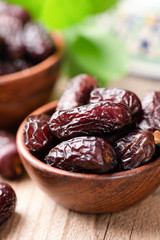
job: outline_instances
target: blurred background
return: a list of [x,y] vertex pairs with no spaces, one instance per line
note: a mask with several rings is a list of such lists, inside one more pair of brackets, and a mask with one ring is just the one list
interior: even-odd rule
[[[108,82],[113,82],[129,74],[136,77],[149,78],[159,80],[160,72],[159,64],[160,60],[160,40],[159,36],[160,30],[160,2],[157,0],[140,0],[142,1],[134,0],[77,0],[76,2],[73,0],[16,0],[9,0],[8,2],[22,5],[31,13],[32,17],[41,23],[50,31],[60,31],[64,36],[66,43],[66,52],[61,75],[67,80],[77,74],[85,72],[97,77],[101,87],[107,86]],[[63,81],[58,82],[63,90]],[[54,98],[57,98],[56,93]]]

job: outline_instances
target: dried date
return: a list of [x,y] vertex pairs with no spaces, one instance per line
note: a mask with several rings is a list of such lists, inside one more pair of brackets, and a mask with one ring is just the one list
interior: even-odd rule
[[3,53],[4,54],[3,58],[7,58],[15,59],[19,57],[22,57],[24,53],[24,47],[23,45],[21,36],[22,26],[21,22],[17,19],[11,16],[5,15],[0,15],[0,38],[2,43],[3,41],[4,48],[1,54]]
[[143,130],[149,130],[153,132],[153,131],[160,130],[160,92],[152,91],[151,91],[147,93],[142,102],[143,111],[143,115],[141,120],[137,125],[137,127]]
[[62,140],[64,140],[79,136],[104,136],[108,133],[112,132],[125,126],[126,125],[131,123],[132,119],[131,114],[129,110],[126,106],[120,104],[109,102],[99,102],[101,103],[90,104],[81,106],[70,110],[62,111],[58,111],[53,114],[49,122],[49,126],[53,135],[57,137]]
[[53,167],[74,172],[79,172],[100,173],[104,173],[110,171],[115,168],[116,164],[117,164],[115,151],[113,149],[110,144],[109,144],[101,138],[97,137],[89,137],[85,136],[87,137],[79,137],[68,140],[61,143],[51,150],[47,156],[45,158],[46,163]]
[[135,168],[143,164],[150,161],[155,152],[155,144],[153,134],[149,131],[139,131],[141,130],[131,133],[123,138],[118,140],[114,145],[115,150],[117,154],[117,158],[120,170],[127,170]]
[[90,96],[90,92],[95,88],[98,87],[98,83],[96,79],[96,78],[93,77],[86,74],[80,74],[82,75],[78,75],[72,79],[71,80],[68,84],[60,99],[59,100],[56,110],[56,111],[61,110],[65,110],[70,109],[74,107],[76,107],[87,104]]
[[1,182],[0,185],[0,225],[4,223],[14,212],[15,211],[16,203],[17,200],[16,195],[14,191],[10,185],[4,182]]
[[27,57],[31,59],[36,63],[40,62],[49,56],[56,51],[55,45],[51,37],[46,31],[43,27],[36,23],[29,21],[31,22],[29,22],[25,24],[23,29],[22,36],[24,46]]
[[160,105],[160,92],[156,91],[149,91],[144,97],[142,101],[142,107],[145,112],[149,112],[154,110],[156,107]]
[[121,89],[113,88],[98,88],[96,89],[95,89],[91,92],[90,97],[89,103],[93,103],[101,101],[110,101],[116,103],[124,104],[125,105],[130,109],[131,113],[134,117],[141,113],[142,109],[141,102],[137,96],[136,95],[136,94],[130,91]]
[[23,132],[24,142],[28,150],[34,154],[38,154],[38,155],[44,152],[44,155],[48,150],[49,152],[49,149],[57,144],[57,139],[53,138],[53,137],[49,128],[48,122],[50,118],[50,116],[46,115],[34,115],[30,116],[26,119],[24,128]]
[[24,170],[17,150],[15,138],[12,134],[6,131],[2,131],[1,129],[0,134],[0,174],[4,177],[10,179],[15,179],[19,177],[23,174],[23,170]]
[[12,63],[13,62],[7,61],[3,61],[3,63],[0,59],[0,75],[10,74],[11,73],[16,72],[16,68],[15,67]]
[[29,21],[31,17],[30,16],[29,14],[25,9],[18,5],[13,4],[9,4],[6,2],[4,2],[0,1],[0,14],[12,16],[12,17],[16,18],[24,24],[28,21]]

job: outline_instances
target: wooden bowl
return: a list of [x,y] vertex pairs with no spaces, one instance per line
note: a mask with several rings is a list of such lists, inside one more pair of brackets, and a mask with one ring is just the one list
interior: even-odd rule
[[52,55],[40,63],[28,69],[11,74],[3,75],[5,76],[0,76],[0,129],[5,128],[11,128],[16,125],[18,126],[23,119],[32,111],[43,104],[47,102],[52,92],[52,88],[55,82],[59,75],[61,62],[64,52],[64,42],[63,37],[57,33],[52,35],[52,37],[57,47],[57,51]]
[[[58,169],[48,165],[35,158],[27,149],[24,144],[23,136],[24,120],[17,132],[17,145],[19,153],[25,168],[30,176],[39,186],[45,193],[58,203],[67,208],[77,211],[87,213],[105,213],[118,211],[126,208],[136,203],[150,195],[158,186],[160,183],[160,158],[148,164],[135,169],[111,174],[93,174],[75,173]],[[31,115],[45,113],[51,114],[57,105],[56,101],[45,105],[33,112]]]

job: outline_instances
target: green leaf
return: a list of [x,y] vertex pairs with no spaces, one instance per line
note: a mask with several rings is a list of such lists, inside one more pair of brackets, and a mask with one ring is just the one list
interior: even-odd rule
[[7,1],[15,4],[18,4],[22,6],[28,10],[34,19],[35,18],[40,18],[41,16],[42,9],[45,2],[45,0],[9,0]]
[[82,20],[85,16],[89,15],[92,11],[91,2],[86,0],[76,0],[78,1],[72,0],[47,0],[43,10],[42,16],[42,20],[53,29],[59,29],[64,28],[77,22]]
[[110,1],[102,0],[51,0],[47,0],[44,6],[42,13],[42,20],[46,25],[50,27],[50,29],[63,29],[78,22],[79,22],[87,16],[91,15],[92,14],[100,12],[105,10],[118,0],[108,0]]
[[108,81],[112,81],[124,75],[127,71],[127,65],[128,61],[127,54],[123,45],[113,34],[105,30],[99,26],[94,25],[90,26],[84,25],[79,26],[69,29],[64,32],[67,43],[67,59],[69,74],[71,77],[77,74],[85,72],[95,76],[99,79],[101,86],[105,86]]
[[40,18],[40,19],[44,25],[45,24],[49,29],[62,29],[69,26],[81,21],[83,19],[88,16],[99,12],[104,11],[115,3],[118,0],[75,0],[62,0],[8,0],[8,2],[9,2],[21,5],[25,7],[31,14],[34,18]]
[[97,13],[102,12],[113,6],[118,0],[94,0],[94,4],[92,4],[93,8],[93,13]]

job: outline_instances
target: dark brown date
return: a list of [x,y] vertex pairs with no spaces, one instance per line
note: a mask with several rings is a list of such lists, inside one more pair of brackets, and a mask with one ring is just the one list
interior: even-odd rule
[[0,59],[0,75],[3,75],[12,73],[26,69],[34,65],[30,62],[24,59],[22,59],[16,58],[18,59],[7,61],[5,60],[1,61]]
[[20,21],[17,19],[11,16],[5,15],[0,15],[0,35],[1,43],[3,40],[4,50],[6,51],[1,51],[5,54],[3,57],[8,59],[9,58],[15,59],[16,58],[21,57],[24,53],[24,49],[21,36],[22,25]]
[[35,63],[37,63],[43,60],[56,51],[55,46],[51,37],[42,26],[41,26],[36,23],[29,21],[31,22],[26,23],[24,26],[22,35],[23,41],[24,46],[27,57],[35,61]]
[[96,79],[96,78],[93,77],[86,74],[82,74],[73,78],[68,84],[66,89],[62,95],[59,101],[57,106],[56,111],[61,110],[65,110],[69,109],[83,105],[87,104],[90,96],[90,92],[95,88],[98,87],[98,83]]
[[160,92],[152,91],[151,91],[147,93],[142,102],[143,112],[142,120],[138,123],[137,127],[143,130],[148,130],[153,131],[160,130]]
[[[1,61],[0,59],[0,75],[10,74],[11,73],[16,72],[16,69],[14,65],[9,61]],[[1,48],[0,50],[1,52]]]
[[14,179],[19,177],[23,174],[23,170],[24,170],[20,159],[18,153],[16,145],[15,137],[10,133],[5,131],[0,130],[0,173],[3,177],[11,179]]
[[50,118],[50,116],[46,115],[33,115],[29,117],[26,120],[23,132],[24,140],[25,145],[30,152],[40,154],[43,152],[49,151],[50,148],[56,145],[57,143],[55,139],[53,137],[49,128],[48,122]]
[[136,95],[136,94],[130,91],[121,89],[113,88],[98,88],[96,89],[95,89],[91,92],[90,97],[89,103],[93,103],[101,101],[109,101],[126,105],[130,110],[132,115],[134,116],[140,113],[142,109],[140,100],[139,99]]
[[127,170],[135,168],[145,163],[150,161],[155,152],[155,144],[153,134],[149,131],[140,131],[140,130],[129,134],[129,135],[123,138],[118,140],[114,145],[115,150],[117,154],[117,158],[120,170]]
[[47,156],[45,158],[46,163],[52,166],[57,168],[74,172],[79,172],[100,173],[104,173],[110,171],[115,168],[116,164],[117,164],[116,160],[116,156],[115,152],[111,146],[105,141],[101,138],[95,137],[89,137],[85,136],[87,137],[79,137],[68,140],[61,143],[51,150]]
[[14,191],[10,185],[6,183],[2,182],[0,184],[0,225],[4,223],[13,213],[15,211],[16,203],[17,200],[16,195]]
[[71,110],[62,111],[58,111],[53,114],[50,119],[49,124],[52,134],[62,140],[64,140],[79,136],[104,136],[108,133],[121,128],[128,124],[130,124],[132,119],[131,114],[129,110],[126,106],[120,104],[109,102],[99,102],[101,103],[90,104],[71,109]]
[[142,101],[142,107],[145,112],[149,112],[154,110],[156,107],[160,105],[160,92],[156,91],[149,91],[144,97]]
[[9,4],[5,2],[0,1],[0,14],[7,15],[11,16],[16,18],[24,24],[28,21],[29,21],[31,17],[30,16],[29,14],[25,9],[18,5],[13,4]]

